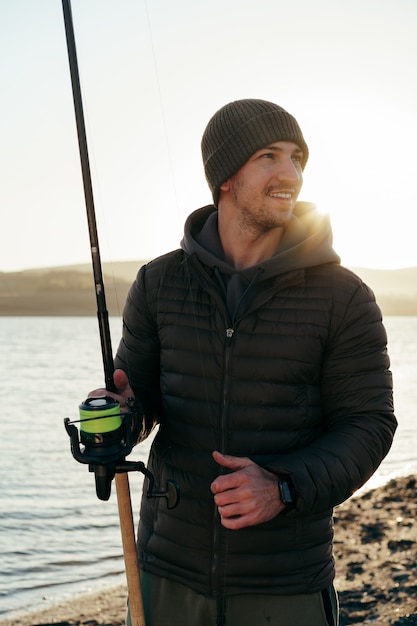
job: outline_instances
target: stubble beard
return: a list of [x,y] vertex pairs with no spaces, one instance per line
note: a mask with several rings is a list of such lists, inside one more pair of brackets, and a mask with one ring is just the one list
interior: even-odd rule
[[267,206],[267,202],[260,201],[259,198],[251,197],[244,191],[244,187],[239,185],[233,191],[233,198],[238,208],[238,222],[240,231],[247,236],[251,237],[252,239],[264,236],[273,230],[279,228],[285,228],[291,219],[292,214],[292,210],[280,211]]

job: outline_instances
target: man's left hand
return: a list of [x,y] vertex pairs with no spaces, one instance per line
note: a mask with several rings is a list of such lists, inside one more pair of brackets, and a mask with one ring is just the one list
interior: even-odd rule
[[269,521],[281,512],[285,507],[280,498],[277,475],[261,467],[246,457],[237,457],[213,451],[213,458],[221,466],[231,470],[231,472],[218,476],[211,485],[211,490],[221,518],[222,525],[226,528],[235,530]]

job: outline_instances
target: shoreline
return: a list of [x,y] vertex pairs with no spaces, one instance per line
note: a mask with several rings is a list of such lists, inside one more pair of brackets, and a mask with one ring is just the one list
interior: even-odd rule
[[[393,479],[383,485],[356,495],[335,509],[335,527],[334,550],[336,565],[336,577],[335,581],[340,603],[340,626],[346,626],[355,624],[385,626],[417,626],[417,480],[413,475]],[[75,596],[68,600],[56,602],[33,612],[0,616],[0,626],[125,626],[127,593],[125,584],[119,584],[112,587]]]
[[127,587],[124,582],[113,586],[104,586],[99,590],[76,594],[71,598],[46,601],[45,607],[40,606],[33,610],[12,611],[9,615],[0,616],[0,626],[40,626],[56,624],[60,626],[77,626],[85,624],[89,626],[124,626],[127,609]]

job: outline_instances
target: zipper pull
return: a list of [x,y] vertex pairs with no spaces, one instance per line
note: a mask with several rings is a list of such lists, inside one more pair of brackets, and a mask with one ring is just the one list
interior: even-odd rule
[[230,339],[230,337],[231,339],[234,333],[234,329],[232,328],[227,328],[226,331],[226,337]]

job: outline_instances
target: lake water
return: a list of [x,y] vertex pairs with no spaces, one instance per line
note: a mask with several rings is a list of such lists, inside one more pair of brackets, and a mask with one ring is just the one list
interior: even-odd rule
[[[69,439],[63,424],[64,417],[78,418],[78,405],[91,389],[101,385],[103,378],[97,322],[96,318],[0,318],[0,400],[2,408],[0,447],[0,620],[20,610],[38,608],[53,601],[125,581],[115,486],[109,501],[100,501],[95,497],[94,475],[89,473],[87,467],[76,462],[70,452]],[[415,415],[417,404],[417,317],[387,317],[385,323],[389,337],[389,345],[395,388],[395,402],[399,428],[391,451],[367,487],[375,487],[395,476],[417,473],[417,453],[415,449],[417,430]],[[135,517],[138,512],[142,479],[141,474],[131,473],[130,480]],[[130,459],[146,461],[150,444],[149,440],[134,449]],[[115,349],[121,333],[121,320],[111,318],[110,323]]]

